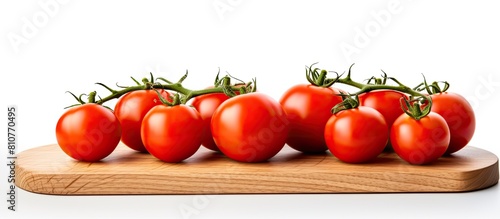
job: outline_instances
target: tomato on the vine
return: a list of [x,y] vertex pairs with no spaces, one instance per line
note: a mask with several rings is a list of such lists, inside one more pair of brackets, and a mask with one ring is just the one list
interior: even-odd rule
[[442,116],[448,125],[450,132],[450,142],[446,154],[450,154],[460,150],[467,145],[472,138],[475,130],[475,124],[476,124],[474,112],[471,106],[465,98],[458,94],[449,92],[432,94],[431,96],[433,104],[432,105],[431,111],[435,112]]
[[62,150],[68,155],[73,158],[80,161],[95,162],[100,160],[106,157],[114,151],[120,140],[121,132],[121,127],[119,122],[115,115],[108,109],[100,105],[92,103],[88,103],[82,105],[76,106],[69,109],[61,116],[56,125],[56,135],[57,141]]
[[286,143],[293,149],[306,153],[320,153],[324,152],[328,149],[324,137],[324,132],[325,124],[331,116],[331,109],[343,100],[340,94],[341,90],[331,87],[335,79],[326,79],[326,71],[322,69],[321,73],[316,72],[320,69],[315,69],[309,68],[306,72],[306,77],[311,84],[304,84],[296,85],[288,89],[281,97],[280,103],[287,114],[288,121],[290,122],[290,129]]
[[386,121],[388,128],[390,129],[395,120],[405,112],[401,109],[400,102],[401,98],[405,97],[407,95],[399,91],[391,90],[375,90],[359,95],[360,106],[367,106],[375,109],[383,115]]
[[141,127],[141,136],[144,146],[150,154],[163,161],[173,163],[180,162],[190,157],[198,150],[201,145],[203,125],[202,119],[200,115],[194,108],[184,105],[169,106],[163,105],[159,105],[152,108],[144,117]]
[[448,147],[450,140],[450,131],[444,118],[438,114],[431,111],[428,115],[418,120],[415,119],[406,114],[401,115],[394,123],[391,129],[390,138],[391,143],[394,150],[401,158],[411,164],[427,164],[435,161],[445,153]]
[[[126,94],[119,99],[116,104],[114,114],[116,115],[122,126],[122,132],[121,141],[130,148],[141,152],[145,152],[147,151],[142,142],[140,130],[142,121],[148,111],[155,106],[162,104],[155,90],[138,90],[137,91],[133,91]],[[172,100],[168,92],[164,90],[159,90],[160,93],[165,99]]]
[[212,94],[207,94],[199,96],[194,98],[192,105],[197,109],[201,116],[203,120],[204,129],[203,130],[202,145],[208,149],[216,151],[220,151],[213,139],[211,130],[210,125],[213,114],[218,107],[225,101],[230,97],[223,93],[210,93]]
[[284,93],[280,100],[280,102],[287,114],[288,120],[290,123],[290,131],[286,143],[291,147],[299,151],[307,153],[320,153],[325,151],[328,149],[325,142],[324,136],[324,128],[326,123],[331,116],[331,109],[337,104],[342,102],[342,98],[336,95],[341,93],[339,89],[328,87],[320,87],[313,85],[307,85],[297,85],[292,87]]
[[231,159],[242,162],[260,162],[268,160],[279,152],[284,146],[287,135],[289,130],[287,117],[285,112],[278,102],[266,95],[261,93],[249,93],[236,96],[224,102],[217,108],[213,115],[211,123],[211,129],[214,140],[221,152]]
[[362,163],[374,160],[384,149],[387,143],[389,130],[383,115],[373,108],[363,106],[344,110],[333,114],[326,124],[324,132],[324,138],[331,153],[340,160],[347,163]]

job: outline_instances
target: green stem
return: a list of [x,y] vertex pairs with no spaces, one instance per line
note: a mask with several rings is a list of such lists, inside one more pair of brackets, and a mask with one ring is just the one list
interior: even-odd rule
[[362,89],[367,85],[359,83],[354,81],[349,78],[351,77],[345,77],[347,78],[342,78],[337,80],[338,83],[342,83],[345,84],[361,89]]
[[121,90],[116,91],[116,92],[101,99],[95,102],[96,104],[100,104],[101,105],[106,102],[113,99],[118,98],[125,94],[129,92],[140,90],[147,90],[147,86],[145,85],[136,85],[138,86],[133,86],[125,88]]
[[88,102],[91,103],[95,103],[95,98],[97,94],[96,91],[93,91],[89,93],[88,98]]
[[[142,85],[133,86],[125,88],[121,90],[117,90],[117,91],[95,102],[96,103],[101,105],[110,100],[121,97],[123,95],[130,92],[139,90],[158,89],[163,89],[177,92],[178,93],[182,94],[186,97],[181,99],[183,100],[180,102],[184,104],[192,98],[202,95],[213,93],[225,93],[222,87],[211,88],[200,90],[191,90],[183,87],[181,83],[165,84],[154,84],[149,82]],[[240,91],[240,87],[230,86],[232,91]],[[90,95],[89,98],[90,100]]]
[[[431,98],[421,93],[415,91],[409,87],[405,86],[401,86],[383,85],[367,85],[359,84],[363,86],[357,87],[361,89],[357,92],[352,95],[359,95],[370,91],[379,90],[394,90],[402,92],[408,94],[412,96],[418,96],[423,97],[429,100]],[[353,86],[356,86],[348,83],[344,83],[343,79],[338,81],[338,82],[346,84]],[[354,82],[358,84],[360,83]]]
[[356,82],[351,79],[351,70],[354,64],[352,64],[349,68],[347,76],[345,78],[341,78],[337,79],[337,82],[349,85],[357,88],[362,89],[367,85]]
[[327,71],[325,70],[321,70],[321,71],[318,78],[317,79],[316,83],[320,85],[323,85],[325,82],[326,77],[327,73]]
[[[338,78],[337,82],[355,87],[361,89],[352,95],[360,95],[360,94],[376,90],[393,90],[402,92],[410,95],[414,97],[420,97],[425,99],[428,103],[424,109],[420,110],[420,105],[416,102],[414,108],[418,107],[419,109],[406,114],[411,116],[417,120],[428,115],[432,106],[432,100],[429,95],[425,95],[421,93],[416,91],[393,78],[389,78],[398,84],[398,86],[387,85],[383,84],[363,84],[356,82],[351,79],[351,72],[352,64],[347,75],[345,78]],[[408,110],[402,109],[406,112]],[[410,110],[412,109],[407,109]]]

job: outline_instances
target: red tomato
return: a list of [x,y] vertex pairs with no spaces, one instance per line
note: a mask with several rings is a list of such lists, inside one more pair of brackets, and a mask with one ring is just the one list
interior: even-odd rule
[[416,120],[406,114],[401,115],[394,123],[391,129],[390,138],[391,143],[394,150],[398,155],[400,157],[411,164],[427,164],[433,162],[443,155],[447,150],[450,139],[450,131],[443,117],[436,113],[431,112],[427,115],[419,120]]
[[324,138],[324,132],[325,124],[331,116],[331,110],[334,106],[342,101],[342,97],[336,94],[340,94],[338,89],[334,88],[326,88],[313,85],[297,85],[292,87],[284,93],[280,100],[280,103],[287,114],[288,120],[290,123],[290,129],[286,143],[291,147],[299,151],[307,153],[322,153],[328,149]]
[[208,94],[196,97],[193,101],[192,104],[199,112],[203,120],[204,128],[202,140],[202,145],[210,150],[219,151],[219,149],[215,143],[213,139],[211,130],[210,125],[213,114],[217,108],[223,102],[230,98],[223,93],[211,93],[213,94]]
[[68,155],[73,158],[80,161],[95,162],[107,157],[116,147],[120,141],[121,129],[120,123],[114,114],[108,109],[96,104],[91,103],[69,108],[60,118],[56,126],[56,135],[57,141],[62,150]]
[[407,95],[399,91],[389,90],[375,90],[359,95],[359,102],[361,106],[367,106],[375,109],[381,113],[385,119],[389,129],[391,128],[394,122],[400,115],[404,113],[401,108],[400,101],[401,98]]
[[473,136],[475,129],[475,124],[476,124],[474,112],[471,106],[464,97],[455,93],[445,92],[431,95],[433,103],[431,111],[436,112],[444,118],[450,130],[450,143],[446,152],[446,154],[451,154],[461,149],[467,145]]
[[222,103],[216,110],[213,115],[211,123],[211,129],[215,143],[226,156],[234,160],[242,162],[260,162],[268,160],[279,152],[284,146],[288,131],[289,130],[287,117],[285,112],[278,102],[274,100],[270,97],[261,93],[250,93],[236,96]]
[[[121,124],[123,129],[121,139],[123,143],[132,149],[142,152],[146,152],[147,151],[142,142],[140,131],[142,121],[147,112],[153,107],[162,103],[159,99],[158,94],[153,90],[140,90],[136,91],[130,92],[120,98],[116,104],[114,112]],[[171,100],[169,93],[164,90],[159,90],[159,91],[165,99]]]
[[184,105],[171,106],[159,105],[152,108],[145,116],[142,122],[141,131],[141,137],[144,145],[148,152],[160,160],[173,163],[180,162],[190,157],[198,150],[201,145],[201,141],[203,126],[203,122],[201,116],[194,108]]
[[351,163],[361,163],[370,161],[374,159],[382,152],[386,145],[388,140],[388,132],[387,124],[382,114],[373,108],[362,106],[357,107],[359,108],[355,108],[341,111],[331,116],[325,127],[324,136],[326,142],[329,149],[335,157],[344,162]]

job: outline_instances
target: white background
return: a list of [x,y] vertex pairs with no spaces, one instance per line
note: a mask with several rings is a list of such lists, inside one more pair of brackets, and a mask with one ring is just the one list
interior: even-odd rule
[[[106,92],[94,85],[97,81],[112,85],[116,82],[124,85],[131,84],[130,75],[141,79],[149,72],[176,80],[189,68],[190,74],[184,86],[199,89],[211,84],[218,68],[248,81],[257,76],[260,91],[278,99],[289,86],[305,82],[303,67],[317,61],[322,68],[343,72],[355,61],[353,78],[360,80],[379,75],[381,68],[407,85],[414,86],[421,82],[423,72],[430,81],[447,80],[451,85],[450,91],[465,95],[474,107],[477,119],[476,133],[470,144],[500,154],[498,139],[500,79],[499,57],[500,43],[498,4],[485,1],[355,1],[276,1],[252,0],[158,1],[77,1],[59,2],[46,11],[42,5],[50,0],[32,1],[1,1],[0,6],[0,42],[1,108],[5,114],[7,106],[13,104],[19,107],[19,152],[42,145],[55,143],[55,125],[65,106],[73,104],[74,100],[65,91],[84,93],[97,89],[102,95]],[[194,206],[193,202],[209,203],[197,208],[196,214],[188,218],[280,217],[388,217],[429,218],[441,216],[460,218],[464,217],[497,218],[500,214],[500,190],[496,187],[471,193],[445,194],[406,194],[280,195],[168,196],[98,196],[68,197],[39,195],[18,190],[18,212],[7,212],[5,200],[0,205],[2,218],[20,218],[31,216],[47,218],[88,217],[122,218],[134,217],[181,218],[181,206]],[[0,182],[2,194],[8,187],[3,178]],[[31,24],[37,30],[24,31]],[[345,52],[346,45],[350,45],[351,54]],[[3,161],[6,155],[6,149],[1,149]],[[7,169],[2,165],[2,177]]]

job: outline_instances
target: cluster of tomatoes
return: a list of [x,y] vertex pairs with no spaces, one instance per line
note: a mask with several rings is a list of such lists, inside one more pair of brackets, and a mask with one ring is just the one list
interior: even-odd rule
[[[308,68],[307,77],[310,84],[296,85],[287,90],[278,101],[262,93],[256,92],[244,93],[231,97],[224,93],[209,93],[197,96],[187,104],[164,105],[165,100],[172,102],[173,96],[171,92],[163,89],[147,89],[128,92],[119,98],[113,111],[95,103],[86,103],[71,108],[62,115],[57,124],[56,133],[58,143],[65,153],[77,160],[92,162],[98,161],[111,154],[120,141],[132,149],[141,152],[147,152],[164,162],[180,162],[193,155],[201,145],[215,151],[219,151],[231,159],[242,162],[261,162],[273,158],[286,144],[296,150],[306,153],[324,153],[328,150],[341,161],[349,163],[362,163],[372,161],[386,148],[390,147],[403,159],[412,164],[427,164],[446,154],[451,154],[465,147],[472,137],[475,127],[475,117],[470,104],[459,94],[442,91],[436,86],[426,86],[426,91],[433,90],[437,92],[425,95],[401,85],[395,86],[361,84],[351,81],[350,77],[343,79],[326,79],[326,70],[318,74],[317,69]],[[343,83],[357,86],[363,92],[353,98],[338,88],[332,87],[336,83]],[[409,101],[408,90],[411,95],[418,94],[430,101]]]
[[[291,130],[286,144],[297,150],[309,153],[320,153],[329,149],[333,155],[344,162],[353,163],[361,163],[373,160],[385,149],[392,149],[403,159],[412,164],[426,164],[434,161],[445,154],[451,154],[463,148],[471,140],[475,127],[475,118],[470,104],[461,96],[455,93],[445,92],[431,95],[432,101],[431,113],[417,120],[404,112],[400,104],[401,99],[408,96],[404,93],[393,90],[380,90],[372,91],[359,95],[359,106],[343,110],[332,115],[329,109],[343,101],[339,96],[332,96],[331,92],[341,94],[337,88],[323,88],[312,85],[297,85],[289,90],[282,99],[282,103],[286,110],[291,123]],[[300,108],[296,102],[299,99],[309,103]]]
[[[416,88],[412,89],[402,84],[394,78],[389,78],[384,72],[384,78],[375,80],[376,84],[362,84],[352,81],[350,77],[350,70],[346,78],[337,78],[329,81],[324,80],[326,71],[310,68],[308,70],[308,79],[311,84],[296,85],[285,92],[280,101],[286,112],[290,125],[290,130],[286,143],[294,149],[307,153],[322,153],[327,149],[340,160],[349,163],[362,163],[372,161],[385,149],[394,150],[402,159],[412,164],[427,164],[433,162],[443,155],[454,153],[466,146],[473,136],[475,128],[475,116],[472,108],[465,98],[456,93],[446,92],[449,86],[446,82],[444,89],[439,88],[437,81],[429,86],[426,81]],[[351,85],[361,89],[353,98],[338,88],[330,87],[334,82]],[[398,86],[385,85],[388,78],[396,82]],[[420,93],[425,90],[428,94]]]
[[[232,159],[243,162],[259,162],[267,160],[275,155],[283,148],[288,132],[288,122],[285,112],[278,102],[263,93],[253,92],[255,88],[249,89],[250,84],[229,86],[220,85],[219,92],[213,92],[213,87],[198,91],[191,91],[184,88],[179,84],[166,84],[166,88],[175,88],[188,94],[183,96],[186,103],[179,103],[179,93],[173,93],[164,89],[155,88],[156,83],[146,82],[145,86],[137,86],[133,89],[127,88],[119,92],[107,88],[112,91],[111,98],[120,93],[124,93],[117,102],[113,111],[99,104],[91,97],[88,103],[84,103],[80,98],[75,97],[81,104],[72,107],[61,116],[56,126],[56,136],[59,145],[66,154],[79,161],[96,162],[111,154],[120,141],[130,148],[140,152],[146,152],[165,162],[181,162],[194,154],[203,145],[211,150],[220,151]],[[199,94],[187,104],[187,96],[194,96],[194,93]],[[231,94],[228,90],[237,90]],[[107,97],[102,99],[111,99]]]

